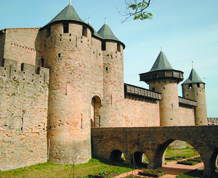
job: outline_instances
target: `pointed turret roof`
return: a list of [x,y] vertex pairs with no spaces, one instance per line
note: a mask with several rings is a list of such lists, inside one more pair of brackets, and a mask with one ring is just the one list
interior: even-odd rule
[[93,27],[89,21],[88,24],[88,25],[92,27],[94,31],[94,36],[98,38],[103,39],[96,31]]
[[76,11],[72,5],[70,4],[68,5],[56,16],[47,24],[43,27],[41,28],[43,28],[54,23],[59,22],[68,21],[72,21],[80,23],[86,24],[78,15]]
[[194,68],[192,68],[191,72],[188,79],[184,80],[186,81],[182,83],[184,84],[199,83],[204,83],[199,76]]
[[114,34],[106,22],[100,29],[98,32],[98,33],[104,40],[115,41],[121,43],[125,49],[125,46]]
[[164,79],[167,78],[177,80],[177,84],[178,83],[183,80],[183,72],[178,70],[173,69],[171,65],[165,55],[162,50],[161,51],[158,56],[152,67],[150,71],[145,73],[139,74],[140,76],[140,81],[144,81],[144,82],[148,83],[153,80],[164,78]]
[[171,70],[173,69],[167,58],[163,52],[164,51],[161,51],[158,56],[150,71],[163,70]]
[[110,28],[107,24],[104,24],[98,32],[98,34],[102,37],[107,40],[111,40],[118,41],[120,40],[115,36]]

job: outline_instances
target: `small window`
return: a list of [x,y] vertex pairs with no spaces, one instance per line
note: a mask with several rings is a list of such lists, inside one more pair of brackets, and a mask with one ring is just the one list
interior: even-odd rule
[[189,88],[192,88],[192,84],[189,84]]
[[117,51],[121,52],[121,48],[119,43],[117,43]]
[[63,23],[63,32],[65,33],[69,33],[69,23]]
[[46,38],[50,37],[51,33],[51,27],[48,27],[46,31]]
[[61,57],[61,53],[58,53],[58,57]]
[[154,88],[153,86],[152,91],[155,91],[155,87]]
[[102,41],[102,51],[105,51],[106,49],[106,42],[104,41]]
[[82,31],[82,36],[83,36],[87,37],[87,27],[83,26]]
[[197,88],[200,88],[200,83],[197,83]]
[[41,67],[44,67],[44,58],[42,56],[41,61]]
[[108,67],[106,67],[106,71],[108,71]]

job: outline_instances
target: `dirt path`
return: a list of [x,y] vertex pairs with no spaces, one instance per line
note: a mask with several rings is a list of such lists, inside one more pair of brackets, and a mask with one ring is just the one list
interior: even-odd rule
[[[202,169],[203,167],[203,163],[199,163],[199,164],[193,166],[189,166],[180,164],[176,164],[178,163],[175,161],[171,162],[167,162],[167,164],[157,169],[160,170],[166,170],[167,172],[168,173],[160,178],[174,178],[178,175],[186,173],[196,169]],[[116,178],[120,178],[125,177],[129,175],[137,175],[140,170],[138,170],[140,169],[136,170],[126,173],[120,175],[115,177]]]

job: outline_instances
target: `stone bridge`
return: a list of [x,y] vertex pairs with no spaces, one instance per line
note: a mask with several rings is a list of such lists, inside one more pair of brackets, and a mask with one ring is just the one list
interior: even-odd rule
[[216,166],[216,159],[218,152],[218,126],[175,126],[171,127],[148,127],[126,128],[92,128],[92,152],[93,156],[95,156],[113,160],[121,158],[121,154],[123,153],[125,157],[125,162],[130,163],[133,154],[136,162],[140,162],[142,158],[142,154],[145,154],[149,161],[148,168],[157,168],[162,166],[164,162],[165,156],[165,152],[169,144],[175,140],[181,140],[186,142],[193,146],[200,155],[203,161],[204,165],[204,174],[208,175],[212,174],[215,170]]

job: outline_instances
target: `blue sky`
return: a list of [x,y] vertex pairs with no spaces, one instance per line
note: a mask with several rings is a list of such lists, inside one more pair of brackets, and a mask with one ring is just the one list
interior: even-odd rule
[[[188,78],[192,67],[192,61],[194,61],[194,67],[201,78],[206,84],[206,94],[208,117],[218,117],[218,108],[217,104],[218,100],[218,28],[218,0],[163,0],[153,0],[148,10],[154,15],[153,20],[137,21],[130,20],[124,23],[120,23],[124,18],[119,12],[125,11],[125,5],[124,0],[72,0],[72,4],[82,20],[90,18],[92,26],[98,31],[104,23],[106,16],[108,24],[114,33],[126,46],[124,53],[124,71],[125,83],[136,85],[142,87],[148,88],[148,85],[139,81],[139,73],[143,73],[150,70],[162,47],[163,51],[174,69],[180,70],[184,72],[184,79]],[[0,0],[0,29],[8,28],[27,27],[41,27],[45,25],[65,7],[69,4],[69,0]],[[178,86],[179,95],[182,95],[180,82]]]

